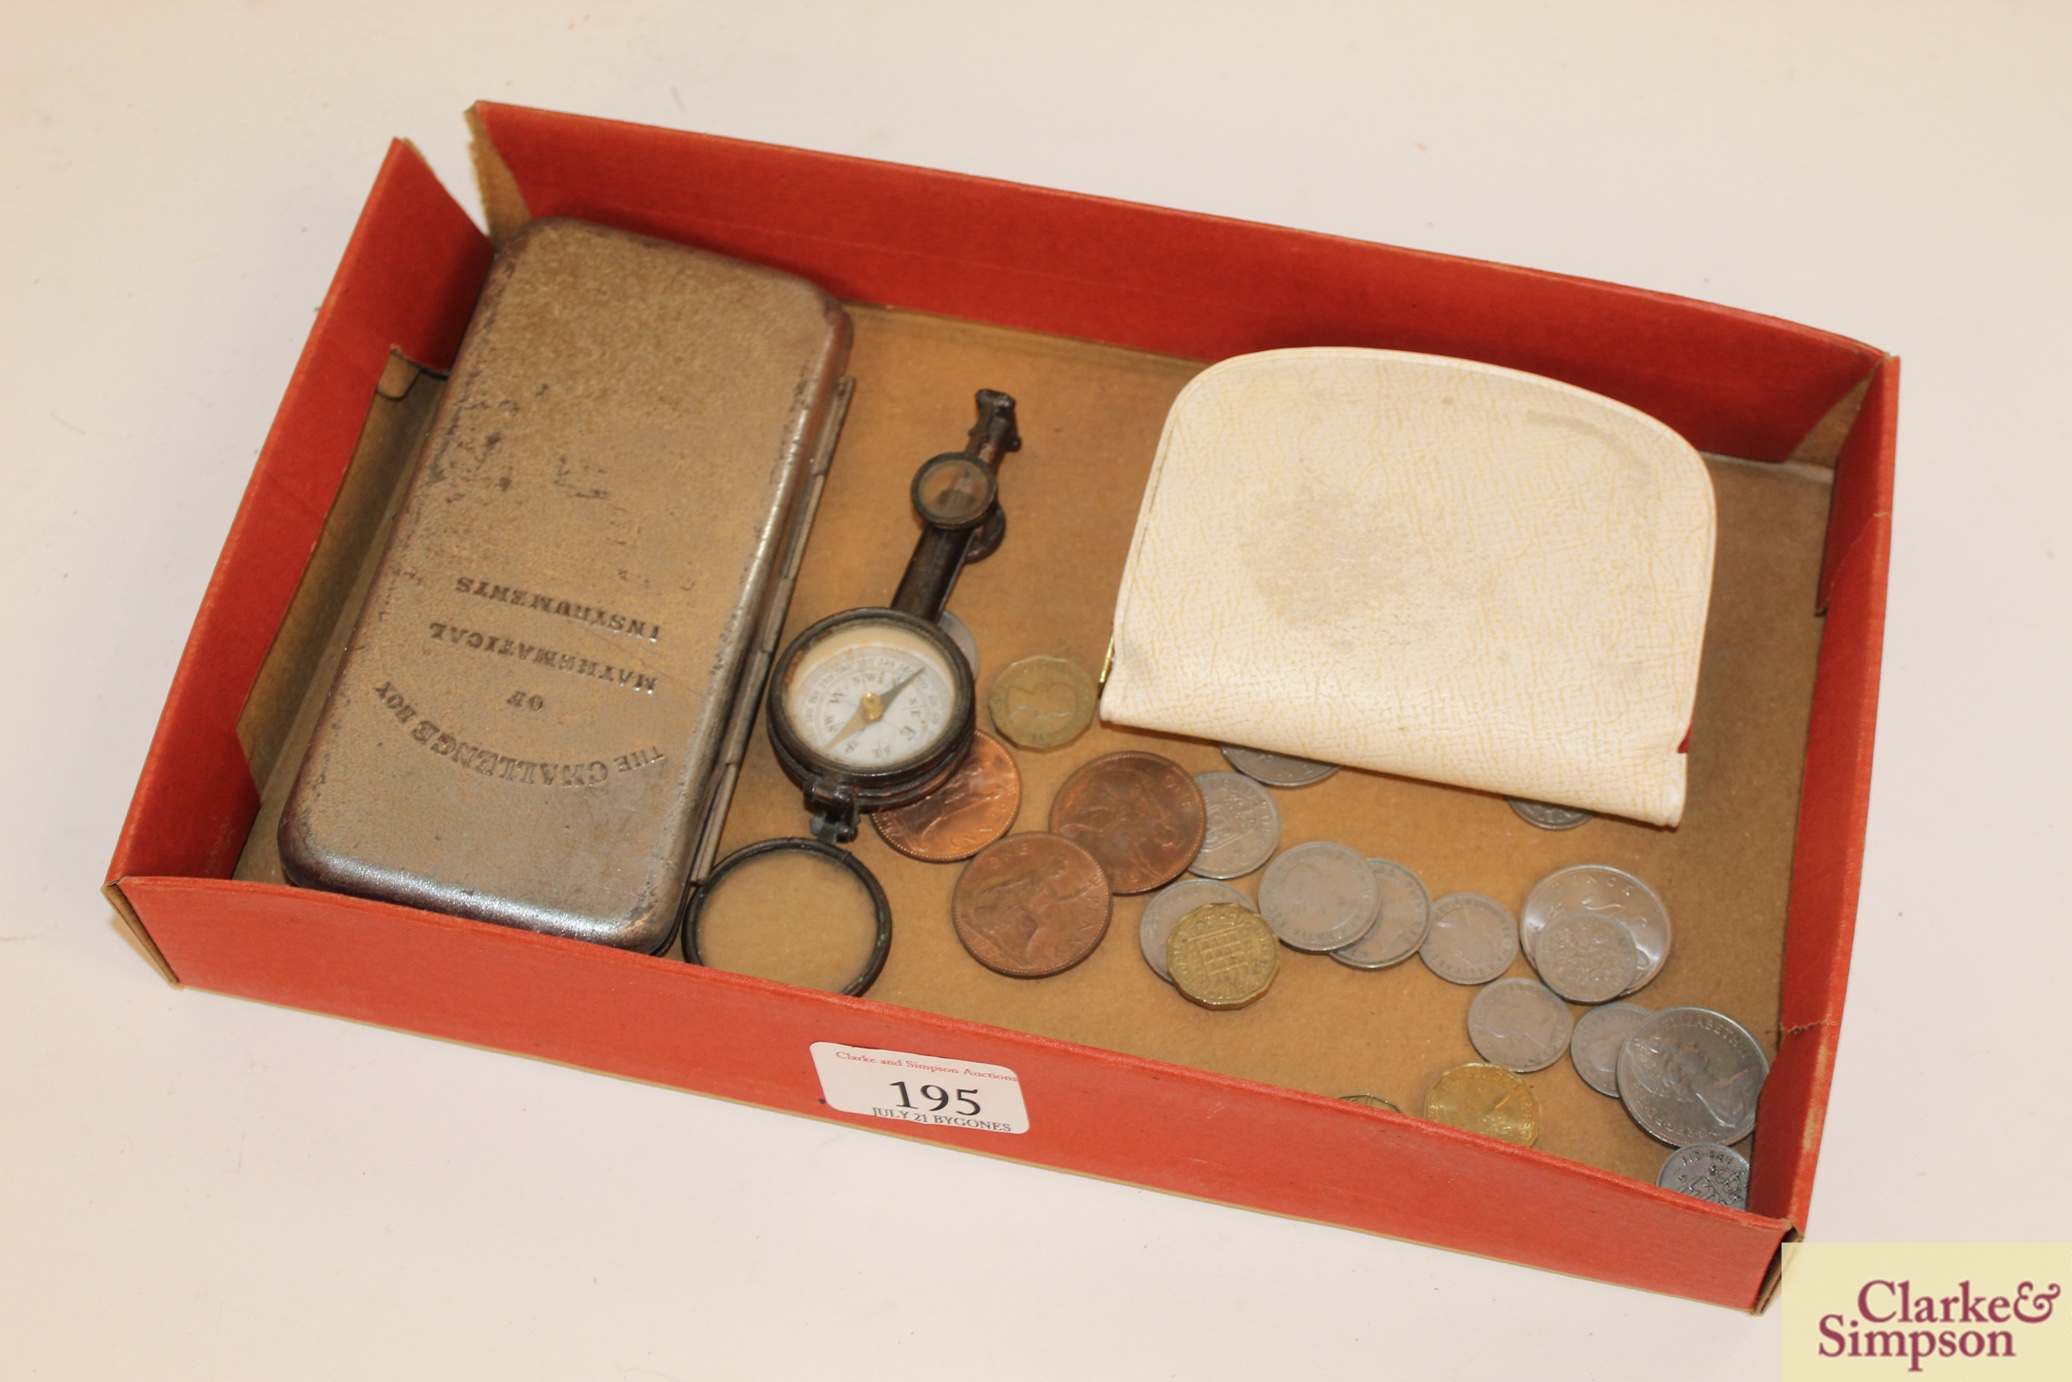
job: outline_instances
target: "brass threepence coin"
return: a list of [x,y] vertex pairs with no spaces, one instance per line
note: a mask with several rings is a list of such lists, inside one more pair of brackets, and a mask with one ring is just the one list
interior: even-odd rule
[[904,806],[879,810],[871,817],[881,837],[900,853],[928,862],[949,862],[970,857],[1006,833],[1017,816],[1021,797],[1020,773],[1008,749],[982,731],[976,731],[962,764],[948,780],[926,796]]
[[961,943],[980,964],[1008,976],[1031,978],[1056,974],[1080,962],[1096,948],[1108,928],[1111,895],[1101,866],[1085,850],[1055,834],[1030,833],[1003,838],[981,851],[960,874],[952,896],[952,920]]
[[1199,908],[1214,903],[1224,903],[1251,908],[1251,902],[1244,894],[1227,883],[1203,878],[1187,878],[1163,888],[1147,902],[1140,919],[1140,947],[1146,962],[1162,980],[1171,983],[1171,977],[1167,965],[1167,945],[1172,932],[1186,915]]
[[988,699],[988,710],[997,731],[1016,746],[1038,750],[1056,749],[1076,739],[1092,721],[1097,693],[1091,677],[1075,663],[1062,658],[1040,655],[1021,659],[1004,668],[993,680]]
[[1338,1097],[1343,1101],[1356,1104],[1366,1107],[1383,1109],[1399,1114],[1403,1111],[1389,1100],[1367,1093],[1355,1093]]
[[1167,945],[1168,966],[1174,986],[1191,1001],[1212,1009],[1236,1009],[1252,1003],[1267,991],[1278,969],[1279,944],[1274,934],[1261,917],[1247,908],[1228,904],[1211,904],[1189,913],[1174,931]]
[[1177,878],[1199,854],[1206,833],[1206,808],[1200,789],[1182,767],[1163,757],[1143,752],[1121,752],[1100,757],[1078,769],[1060,788],[1051,806],[1050,830],[1077,843],[1099,861],[1115,894],[1147,892]]
[[1539,1102],[1528,1084],[1515,1075],[1491,1064],[1467,1063],[1443,1073],[1427,1093],[1424,1106],[1425,1118],[1525,1147],[1534,1146],[1540,1133]]
[[1540,933],[1532,959],[1546,985],[1567,1000],[1587,1004],[1603,1003],[1624,993],[1636,982],[1642,958],[1631,930],[1616,917],[1585,911],[1562,912],[1549,919]]

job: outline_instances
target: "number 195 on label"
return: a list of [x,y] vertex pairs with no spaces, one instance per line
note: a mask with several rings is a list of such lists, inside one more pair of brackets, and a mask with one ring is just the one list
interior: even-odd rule
[[895,1121],[1016,1134],[1026,1132],[1029,1124],[1018,1075],[1008,1067],[912,1053],[820,1042],[811,1044],[811,1054],[827,1104],[838,1110]]

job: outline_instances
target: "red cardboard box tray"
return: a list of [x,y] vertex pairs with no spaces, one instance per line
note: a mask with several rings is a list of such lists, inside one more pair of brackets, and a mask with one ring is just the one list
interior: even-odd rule
[[[1666,421],[1703,451],[1781,462],[1853,391],[1862,401],[1839,451],[1819,588],[1824,614],[1792,867],[1776,1060],[1761,1103],[1749,1213],[1723,1209],[1561,1158],[1308,1094],[1050,1039],[363,900],[231,879],[259,800],[235,726],[322,528],[392,347],[438,370],[450,365],[493,249],[406,144],[391,147],[263,448],[186,647],[109,870],[109,897],[179,983],[512,1051],[884,1131],[890,1124],[827,1107],[807,1049],[822,1040],[994,1063],[1019,1072],[1031,1120],[1025,1135],[896,1124],[902,1135],[1746,1309],[1761,1306],[1781,1243],[1805,1222],[1840,1023],[1865,829],[1888,556],[1898,361],[1862,344],[1739,311],[1572,278],[926,170],[510,107],[478,106],[479,131],[495,145],[489,196],[517,196],[533,214],[579,216],[773,264],[813,279],[841,297],[1202,359],[1296,345],[1349,344],[1470,357],[1544,374],[1614,397]],[[1357,1174],[1290,1177],[1289,1167],[1357,1168]]]

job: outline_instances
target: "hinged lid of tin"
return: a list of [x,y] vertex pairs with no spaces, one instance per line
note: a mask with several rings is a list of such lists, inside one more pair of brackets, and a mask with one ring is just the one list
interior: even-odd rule
[[842,307],[814,285],[779,271],[582,222],[542,219],[514,235],[493,267],[281,821],[281,861],[293,881],[648,952],[668,943],[713,810],[722,809],[729,747],[746,737],[737,711],[753,702],[810,514],[816,454],[823,462],[838,424],[850,327]]

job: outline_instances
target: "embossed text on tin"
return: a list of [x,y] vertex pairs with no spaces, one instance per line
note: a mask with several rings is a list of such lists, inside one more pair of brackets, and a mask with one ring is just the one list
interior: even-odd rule
[[660,625],[617,612],[554,595],[468,577],[457,577],[454,585],[457,591],[540,611],[600,629],[651,642],[660,642]]
[[431,620],[428,635],[436,642],[509,657],[573,675],[592,677],[650,695],[656,692],[657,676],[498,635]]
[[409,738],[462,768],[523,785],[559,787],[583,787],[600,785],[616,772],[622,774],[639,771],[663,762],[666,756],[659,746],[637,748],[610,758],[578,763],[553,763],[524,759],[466,741],[427,718],[422,718],[404,694],[388,681],[375,688],[375,695],[405,724],[413,724]]

